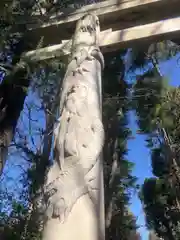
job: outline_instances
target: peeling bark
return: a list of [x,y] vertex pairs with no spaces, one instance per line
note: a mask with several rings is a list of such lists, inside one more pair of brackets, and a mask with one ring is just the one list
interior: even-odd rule
[[[61,97],[60,106],[60,116],[59,121],[54,131],[55,140],[54,143],[54,150],[55,154],[54,163],[47,175],[47,181],[44,188],[45,212],[45,223],[43,235],[43,240],[63,240],[78,239],[95,240],[104,239],[104,227],[102,223],[103,210],[102,205],[102,167],[100,162],[102,149],[104,142],[104,130],[101,118],[101,71],[104,64],[104,60],[99,48],[99,43],[98,39],[100,31],[99,22],[98,18],[93,15],[87,14],[78,21],[72,43],[72,56],[65,75]],[[71,226],[71,231],[68,227]]]

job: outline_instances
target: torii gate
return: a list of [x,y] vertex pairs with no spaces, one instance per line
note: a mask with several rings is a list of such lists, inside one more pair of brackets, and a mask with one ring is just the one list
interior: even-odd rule
[[141,45],[145,42],[149,43],[158,41],[164,39],[170,39],[179,38],[180,26],[180,12],[179,14],[180,0],[110,0],[85,6],[78,10],[70,10],[66,9],[63,11],[52,14],[45,18],[40,15],[33,16],[32,21],[27,25],[29,30],[29,38],[37,41],[43,38],[43,48],[42,48],[25,53],[24,57],[34,61],[38,61],[64,56],[69,54],[70,50],[67,44],[67,40],[71,38],[74,31],[76,21],[87,12],[96,14],[99,18],[102,32],[101,33],[100,46],[103,53],[110,51],[114,51],[120,48],[126,48],[130,46]]
[[[89,5],[78,10],[68,13],[59,12],[47,17],[46,23],[42,16],[34,16],[32,22],[28,24],[29,32],[29,37],[38,41],[43,38],[43,47],[39,49],[27,52],[23,54],[23,60],[41,61],[54,58],[67,56],[70,52],[69,42],[74,30],[76,21],[87,13],[93,13],[99,17],[101,27],[100,40],[100,48],[103,53],[110,51],[114,51],[120,48],[142,44],[145,42],[153,42],[168,38],[178,38],[180,30],[180,1],[178,0],[119,0],[111,0]],[[101,194],[97,194],[95,199],[96,203],[94,207],[87,198],[83,197],[76,203],[69,219],[65,224],[57,223],[58,220],[52,219],[47,223],[43,240],[50,240],[51,237],[54,240],[69,240],[73,239],[82,240],[104,240],[104,215],[103,206],[104,208],[103,198],[102,173],[99,169],[96,177],[101,178],[100,191]],[[38,24],[39,18],[43,24]]]

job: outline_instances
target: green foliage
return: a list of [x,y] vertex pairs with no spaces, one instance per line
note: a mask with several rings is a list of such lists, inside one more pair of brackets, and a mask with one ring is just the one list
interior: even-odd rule
[[140,49],[136,48],[131,49],[128,53],[126,62],[127,70],[128,71],[134,71],[139,68],[143,68],[144,66],[148,64],[149,60],[147,56],[147,51],[148,47],[146,45],[145,47]]
[[157,233],[159,237],[163,237],[165,239],[178,239],[178,237],[180,233],[178,229],[179,221],[178,219],[180,215],[179,211],[177,211],[176,204],[177,199],[176,198],[176,194],[173,190],[172,188],[166,180],[162,178],[158,179],[154,178],[150,178],[150,179],[145,180],[141,190],[140,198],[144,206],[144,210],[146,214],[146,222],[149,229],[153,229]]
[[[136,110],[138,117],[138,124],[142,133],[148,134],[146,142],[151,151],[151,160],[153,173],[157,178],[151,178],[146,180],[143,185],[141,191],[140,198],[144,206],[144,210],[146,214],[146,222],[149,229],[153,229],[159,237],[163,237],[165,239],[179,239],[179,216],[180,212],[179,203],[179,178],[178,180],[179,169],[172,160],[172,153],[176,160],[178,155],[179,123],[179,111],[178,106],[180,97],[179,92],[179,88],[173,88],[168,86],[166,81],[162,77],[157,75],[157,68],[147,77],[147,73],[142,76],[140,80],[138,79],[135,88],[134,95],[135,103],[134,107]],[[164,133],[168,134],[168,139],[171,139],[167,146],[167,138]],[[139,93],[140,88],[140,98],[137,97]],[[176,167],[176,173],[172,170]]]
[[179,44],[176,43],[168,40],[164,40],[164,41],[153,43],[150,46],[145,44],[146,45],[141,46],[141,48],[134,48],[129,51],[128,57],[126,65],[127,65],[127,70],[130,71],[134,71],[139,68],[143,68],[149,64],[151,64],[150,63],[154,65],[153,62],[155,61],[159,62],[167,60],[179,53],[180,49]]
[[163,147],[161,146],[158,148],[156,148],[152,149],[151,155],[151,159],[152,163],[153,174],[158,177],[161,177],[170,173],[170,162],[166,160],[165,153],[162,151]]
[[174,56],[179,52],[180,48],[177,44],[169,40],[165,40],[160,42],[151,44],[148,49],[148,56],[152,57],[159,61],[163,61],[168,60]]
[[[180,98],[180,89],[179,87],[177,88],[171,88],[167,91],[166,92],[163,98],[162,105],[162,110],[164,113],[164,118],[168,119],[168,123],[167,121],[165,121],[162,123],[165,128],[166,128],[171,139],[173,144],[178,144],[180,135],[180,131],[179,127],[180,121],[180,114],[179,110]],[[178,146],[174,146],[175,147],[178,151]]]
[[147,134],[153,132],[157,125],[157,119],[156,117],[159,112],[159,108],[162,100],[162,96],[167,86],[167,80],[159,75],[156,70],[150,70],[146,72],[146,73],[139,77],[137,77],[137,81],[133,89],[133,96],[132,103],[133,107],[136,111],[136,113],[138,117],[138,124],[140,129],[142,133]]
[[11,199],[12,203],[12,208],[9,214],[5,211],[1,210],[0,217],[0,238],[7,240],[5,239],[19,240],[23,231],[24,224],[26,220],[26,215],[28,210],[26,206],[21,203],[16,201],[15,199]]
[[108,240],[113,239],[118,239],[127,240],[135,238],[137,236],[136,229],[137,229],[135,217],[129,212],[129,205],[132,191],[136,190],[136,184],[137,178],[132,175],[133,163],[126,159],[127,151],[127,142],[131,134],[131,132],[127,125],[128,123],[127,113],[129,108],[127,100],[128,85],[124,80],[124,66],[121,57],[125,52],[118,53],[113,53],[105,55],[106,66],[105,66],[103,79],[104,81],[103,98],[103,118],[106,134],[106,138],[104,150],[104,172],[105,194],[106,222],[106,237]]

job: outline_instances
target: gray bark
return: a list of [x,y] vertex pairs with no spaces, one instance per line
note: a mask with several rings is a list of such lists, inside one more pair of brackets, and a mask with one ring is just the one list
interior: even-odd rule
[[47,175],[47,180],[44,189],[45,211],[45,219],[43,235],[43,240],[63,240],[78,239],[95,240],[104,239],[104,217],[102,171],[101,153],[104,142],[104,131],[101,116],[101,71],[104,64],[104,60],[99,48],[99,36],[100,30],[99,21],[97,17],[93,15],[87,14],[78,21],[72,43],[72,56],[64,78],[59,110],[60,114],[59,121],[54,131],[54,151],[55,155],[54,162]]

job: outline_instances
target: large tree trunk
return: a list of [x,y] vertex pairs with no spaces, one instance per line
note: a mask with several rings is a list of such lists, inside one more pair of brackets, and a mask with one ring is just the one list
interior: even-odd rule
[[55,138],[54,144],[55,156],[54,163],[47,175],[47,181],[44,188],[45,212],[45,219],[43,235],[43,240],[70,240],[74,239],[83,240],[104,240],[104,206],[103,175],[101,154],[104,141],[104,131],[101,118],[101,71],[104,64],[104,60],[99,48],[99,41],[98,41],[100,30],[98,18],[93,15],[87,14],[78,21],[72,45],[72,57],[67,69],[64,80],[60,104],[60,120],[54,132]]

